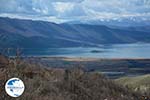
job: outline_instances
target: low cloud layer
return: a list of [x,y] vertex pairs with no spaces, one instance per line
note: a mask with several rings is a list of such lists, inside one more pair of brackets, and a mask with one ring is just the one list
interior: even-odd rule
[[0,16],[6,17],[21,18],[43,20],[51,21],[60,23],[61,22],[77,20],[81,20],[92,19],[92,20],[97,19],[103,20],[104,19],[116,19],[124,17],[138,17],[144,19],[149,19],[150,17],[150,0],[0,0]]

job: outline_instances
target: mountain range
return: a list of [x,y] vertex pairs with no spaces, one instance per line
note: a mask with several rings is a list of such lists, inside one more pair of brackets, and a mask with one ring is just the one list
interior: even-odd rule
[[42,21],[25,20],[21,19],[13,19],[4,17],[0,17],[0,48],[16,47],[27,48],[37,48],[64,47],[70,47],[91,46],[98,46],[106,44],[114,44],[135,43],[140,42],[149,43],[150,41],[150,30],[149,26],[140,26],[126,27],[120,26],[122,27],[116,26],[97,25],[85,24],[72,24],[68,23],[58,24],[50,22]]
[[130,27],[135,26],[133,27],[142,26],[150,26],[150,19],[149,18],[145,18],[144,20],[144,18],[136,17],[130,17],[126,18],[121,18],[107,19],[91,19],[79,20],[75,20],[67,22],[65,23],[74,24],[84,24],[97,25],[101,25],[112,26],[116,26],[119,27],[117,26],[121,27],[119,26],[126,27]]

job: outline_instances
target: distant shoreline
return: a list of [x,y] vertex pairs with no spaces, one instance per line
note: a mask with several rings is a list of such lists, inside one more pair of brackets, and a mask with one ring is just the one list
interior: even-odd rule
[[[61,56],[21,56],[21,58],[56,58],[63,59],[67,59],[78,60],[76,59],[82,60],[80,59],[85,60],[150,60],[150,58],[143,58],[141,57],[137,58],[139,57],[135,58],[129,58],[131,57],[127,58],[126,57],[124,58],[112,58],[100,57],[102,58],[98,57],[75,57]],[[11,56],[8,58],[14,58],[17,56]]]

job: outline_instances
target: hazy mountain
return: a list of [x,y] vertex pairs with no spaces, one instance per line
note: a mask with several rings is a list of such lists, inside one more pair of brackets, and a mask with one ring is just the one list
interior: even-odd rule
[[127,43],[146,42],[150,42],[150,32],[148,26],[139,26],[139,28],[134,27],[123,28],[125,27],[109,27],[102,25],[98,25],[78,24],[58,24],[47,22],[42,21],[22,20],[18,19],[0,18],[0,47],[31,47],[35,48],[48,47],[67,47],[88,46],[98,46],[101,44],[108,44]]
[[147,18],[143,19],[139,17],[130,17],[128,18],[123,18],[109,19],[90,19],[86,20],[88,19],[82,20],[76,20],[67,22],[65,23],[72,24],[82,24],[97,25],[101,25],[112,26],[127,27],[133,27],[146,26],[150,26],[150,20]]

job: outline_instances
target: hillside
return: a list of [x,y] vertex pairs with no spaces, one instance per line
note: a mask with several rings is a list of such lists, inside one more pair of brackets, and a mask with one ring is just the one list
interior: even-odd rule
[[5,94],[4,86],[5,82],[10,78],[15,77],[17,77],[23,80],[25,84],[25,91],[23,95],[20,97],[16,99],[19,100],[140,100],[141,96],[140,94],[124,87],[107,78],[101,74],[93,72],[92,73],[86,72],[83,71],[81,67],[75,66],[79,68],[65,69],[48,68],[45,66],[26,63],[22,60],[18,58],[8,60],[5,56],[0,56],[0,87],[0,96],[1,94],[0,99],[3,100],[14,100],[14,99]]
[[58,47],[68,47],[89,46],[98,46],[102,44],[110,44],[127,43],[146,42],[150,43],[150,32],[148,31],[144,31],[145,28],[141,27],[138,31],[136,28],[127,28],[129,29],[116,27],[114,28],[101,25],[97,25],[77,24],[57,24],[48,22],[40,21],[24,20],[18,19],[2,18],[1,16],[0,21],[0,47],[3,48],[12,47],[37,48]]
[[115,80],[118,82],[121,84],[122,84],[131,88],[136,91],[140,91],[149,95],[150,95],[150,75],[141,75],[143,76],[129,77],[125,77]]

